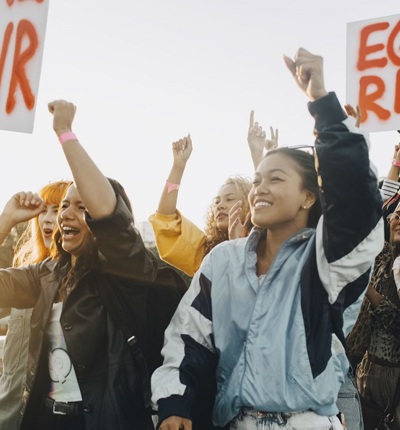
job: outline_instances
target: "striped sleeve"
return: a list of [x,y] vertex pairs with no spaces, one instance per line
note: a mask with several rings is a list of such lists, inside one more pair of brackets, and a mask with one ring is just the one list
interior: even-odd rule
[[321,181],[321,199],[323,214],[318,224],[316,238],[317,261],[319,276],[332,304],[337,301],[340,294],[348,295],[340,298],[343,310],[357,300],[366,289],[374,259],[382,249],[384,241],[382,213],[382,202],[374,169],[369,162],[368,136],[353,126],[350,121],[342,118],[342,122],[335,122],[340,116],[341,107],[333,92],[314,103],[310,112],[316,117],[318,136],[315,144],[319,166],[319,174]]
[[387,178],[386,177],[383,181],[381,189],[381,196],[383,200],[384,201],[385,201],[393,196],[398,192],[400,188],[400,184],[398,181],[394,181]]
[[197,387],[210,369],[215,369],[217,359],[212,334],[211,293],[211,282],[200,270],[195,274],[190,287],[180,303],[176,312],[165,334],[164,346],[162,352],[164,359],[163,365],[154,372],[152,378],[152,405],[154,409],[158,410],[159,422],[170,416],[178,416],[191,419],[191,408]]

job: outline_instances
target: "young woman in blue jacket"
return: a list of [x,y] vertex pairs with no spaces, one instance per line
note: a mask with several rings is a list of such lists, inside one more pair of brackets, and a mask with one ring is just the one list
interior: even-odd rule
[[190,411],[197,385],[210,368],[216,369],[217,391],[213,414],[214,423],[220,426],[229,425],[231,430],[274,429],[341,429],[336,401],[349,367],[344,348],[345,338],[352,326],[366,289],[374,259],[383,247],[383,225],[381,217],[381,201],[377,179],[370,166],[366,138],[351,118],[347,118],[335,94],[325,91],[322,58],[300,48],[293,59],[285,57],[285,62],[298,85],[310,99],[309,110],[315,120],[316,139],[313,156],[300,148],[281,148],[269,152],[256,169],[249,199],[254,228],[248,237],[226,242],[215,247],[203,261],[166,332],[163,365],[152,376],[153,406],[158,409],[160,430],[192,429]]

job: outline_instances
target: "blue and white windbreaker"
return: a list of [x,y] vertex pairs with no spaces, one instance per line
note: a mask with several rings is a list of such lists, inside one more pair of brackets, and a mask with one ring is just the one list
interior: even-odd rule
[[316,229],[305,229],[296,233],[283,244],[266,276],[260,281],[256,273],[256,248],[263,231],[255,227],[249,237],[219,244],[204,260],[166,332],[163,351],[164,363],[152,376],[153,406],[158,407],[160,420],[172,415],[190,418],[190,410],[197,382],[206,376],[210,366],[216,366],[217,392],[213,416],[214,424],[223,426],[234,418],[242,407],[251,407],[260,411],[281,412],[312,410],[321,415],[337,415],[336,399],[349,365],[343,347],[345,338],[355,321],[369,280],[374,259],[383,247],[382,201],[377,186],[377,179],[370,166],[367,143],[364,134],[352,125],[352,118],[346,119],[335,94],[331,93],[308,106],[315,119],[318,136],[315,144],[319,163],[319,173],[322,180],[321,195],[323,214]]

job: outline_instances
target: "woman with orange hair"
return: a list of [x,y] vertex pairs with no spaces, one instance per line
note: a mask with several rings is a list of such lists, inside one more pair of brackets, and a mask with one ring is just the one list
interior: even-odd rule
[[[9,326],[4,346],[3,363],[3,373],[0,379],[0,429],[18,430],[21,418],[22,396],[26,373],[30,332],[30,322],[32,309],[18,309],[12,308],[9,322]],[[17,244],[16,251],[13,262],[14,267],[40,262],[48,257],[53,234],[56,228],[56,221],[59,205],[67,189],[71,182],[62,180],[47,184],[38,193],[45,203],[45,209],[37,216],[29,220],[28,224]],[[29,214],[26,218],[18,217],[18,212],[6,210],[10,206],[7,203],[0,217],[0,241],[3,241],[14,226],[29,219]],[[28,203],[30,198],[35,198],[35,194],[22,192],[14,195],[9,201],[17,199]]]

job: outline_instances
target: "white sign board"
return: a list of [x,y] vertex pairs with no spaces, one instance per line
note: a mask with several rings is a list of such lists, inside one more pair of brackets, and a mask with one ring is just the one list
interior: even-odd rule
[[34,124],[34,120],[39,84],[45,37],[49,0],[0,0],[0,39],[1,43],[0,54],[0,129],[5,130],[32,133]]
[[347,55],[346,78],[346,101],[354,106],[359,105],[362,113],[362,121],[361,126],[368,131],[384,131],[400,129],[400,15],[396,15],[349,23],[347,24]]

